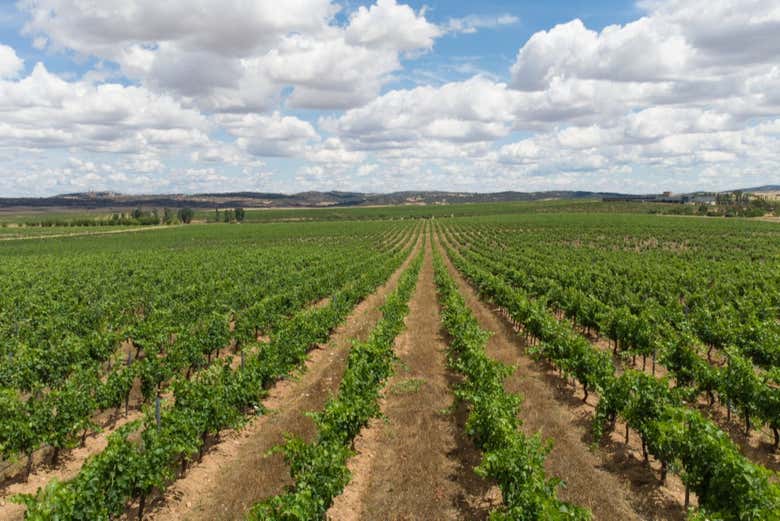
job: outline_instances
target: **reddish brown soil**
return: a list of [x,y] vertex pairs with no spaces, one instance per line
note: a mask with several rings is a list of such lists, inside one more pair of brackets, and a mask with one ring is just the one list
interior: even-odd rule
[[223,433],[222,440],[180,479],[170,487],[164,497],[155,502],[148,518],[164,520],[180,519],[195,520],[241,519],[251,506],[260,500],[282,492],[291,482],[288,467],[280,454],[268,454],[269,450],[283,442],[285,434],[290,433],[310,440],[316,433],[314,423],[305,413],[321,409],[329,396],[337,390],[352,340],[365,339],[380,317],[379,305],[396,286],[400,276],[419,248],[419,243],[413,253],[385,284],[359,304],[343,324],[333,334],[328,343],[313,351],[307,360],[304,371],[296,378],[282,381],[273,387],[264,405],[269,408],[267,414],[255,418],[239,432],[231,431]]
[[521,409],[522,429],[529,434],[540,432],[544,439],[553,439],[553,448],[545,461],[548,474],[562,478],[566,486],[560,490],[560,497],[592,510],[595,519],[612,520],[646,519],[657,520],[685,519],[681,499],[683,492],[679,480],[669,479],[667,487],[658,482],[657,471],[643,464],[634,446],[622,444],[622,435],[615,433],[609,442],[599,447],[595,445],[590,434],[594,403],[597,398],[592,394],[588,404],[583,403],[581,389],[575,390],[551,371],[550,367],[533,360],[525,354],[525,345],[507,320],[496,310],[481,301],[476,293],[445,258],[449,269],[481,327],[494,333],[487,346],[488,354],[493,358],[515,366],[516,372],[507,379],[506,386],[509,391],[520,393],[524,399]]
[[446,366],[445,352],[447,347],[441,330],[439,309],[434,285],[431,248],[429,243],[417,287],[411,299],[405,330],[396,340],[395,350],[399,360],[393,376],[388,380],[381,405],[385,418],[373,421],[362,431],[355,444],[358,455],[348,463],[353,479],[328,512],[328,518],[341,521],[362,520],[485,519],[491,504],[500,501],[500,492],[473,474],[473,467],[479,463],[480,455],[464,434],[463,426],[465,409],[453,410],[452,377]]

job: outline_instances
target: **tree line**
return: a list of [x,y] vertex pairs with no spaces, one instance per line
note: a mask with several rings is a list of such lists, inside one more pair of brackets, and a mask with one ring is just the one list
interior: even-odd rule
[[[36,219],[27,219],[17,224],[26,227],[91,227],[114,226],[150,226],[163,225],[190,224],[196,216],[195,210],[189,207],[185,207],[177,209],[166,208],[160,209],[145,209],[138,207],[128,212],[114,212],[109,216],[96,218],[83,216],[71,218],[46,216]],[[211,222],[239,223],[244,221],[247,212],[242,208],[216,209],[216,219]]]

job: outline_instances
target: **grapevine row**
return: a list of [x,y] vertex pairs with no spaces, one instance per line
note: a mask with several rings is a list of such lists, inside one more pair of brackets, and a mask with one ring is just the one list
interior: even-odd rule
[[464,253],[502,276],[514,286],[520,287],[537,297],[547,297],[575,323],[579,322],[584,328],[603,332],[615,342],[615,354],[620,350],[633,356],[640,355],[644,358],[652,356],[654,372],[656,359],[660,353],[660,361],[675,378],[678,386],[691,387],[691,395],[706,394],[710,407],[715,403],[715,392],[726,405],[730,417],[732,406],[743,413],[746,434],[750,431],[752,418],[765,423],[773,430],[775,450],[780,443],[780,367],[765,371],[757,370],[737,346],[725,346],[720,350],[725,356],[725,366],[717,367],[698,354],[691,334],[687,331],[683,320],[671,323],[661,314],[642,308],[637,316],[624,307],[619,307],[605,303],[595,296],[575,288],[564,290],[548,289],[546,293],[539,294],[534,290],[533,277],[504,264],[507,263],[528,265],[527,260],[504,254],[501,262],[497,260],[498,255],[489,253],[489,248],[469,234],[467,238],[480,246],[480,252],[473,248]]
[[299,438],[290,438],[281,449],[290,467],[294,484],[288,492],[265,500],[253,507],[247,518],[253,520],[286,520],[293,519],[308,520],[323,519],[335,496],[340,494],[351,478],[346,465],[352,454],[351,445],[355,437],[371,418],[379,416],[380,412],[378,400],[384,382],[390,376],[394,359],[393,346],[394,340],[404,327],[404,319],[409,310],[408,302],[416,285],[425,250],[422,247],[416,258],[402,276],[395,291],[389,295],[381,308],[382,316],[366,342],[355,342],[349,353],[347,365],[338,394],[327,402],[323,410],[313,417],[319,434],[311,444]]
[[772,481],[770,472],[746,459],[726,434],[699,413],[681,405],[681,399],[664,381],[637,371],[627,371],[618,377],[609,355],[595,349],[587,340],[547,311],[545,304],[532,300],[524,293],[510,286],[501,278],[478,267],[448,247],[447,251],[454,264],[475,286],[482,295],[506,310],[510,317],[541,342],[534,351],[568,375],[574,376],[584,388],[597,390],[600,396],[594,428],[599,435],[607,421],[614,429],[614,422],[619,415],[628,426],[640,433],[645,454],[652,455],[662,462],[664,472],[668,469],[678,472],[687,489],[694,492],[699,500],[699,511],[693,515],[695,519],[764,520],[780,519],[780,488]]
[[110,437],[108,447],[101,453],[86,461],[77,477],[67,482],[53,482],[34,496],[19,497],[28,507],[27,519],[110,519],[122,513],[130,501],[139,500],[139,518],[142,514],[146,500],[153,490],[163,490],[178,474],[186,471],[187,464],[200,454],[208,436],[217,435],[221,430],[240,426],[245,420],[245,413],[260,408],[260,400],[268,386],[301,364],[312,346],[327,339],[331,330],[341,322],[355,305],[387,277],[409,253],[404,250],[368,271],[348,286],[334,293],[326,306],[302,311],[283,324],[267,343],[261,345],[235,370],[231,370],[232,359],[220,360],[191,379],[176,377],[172,383],[173,397],[171,406],[148,409],[143,420],[124,427]]
[[490,333],[480,328],[437,253],[435,260],[435,275],[442,311],[443,324],[450,338],[449,366],[465,377],[455,395],[469,404],[470,410],[466,426],[468,433],[483,452],[481,464],[475,470],[479,475],[496,480],[502,492],[504,506],[492,514],[490,519],[523,521],[542,520],[587,520],[591,518],[589,511],[562,501],[555,495],[559,480],[546,477],[544,466],[544,460],[551,447],[545,444],[539,435],[527,437],[519,429],[520,421],[518,416],[521,400],[520,396],[505,391],[503,383],[511,368],[488,357],[484,349]]
[[[148,402],[161,392],[163,384],[186,369],[187,380],[193,372],[209,366],[212,356],[231,343],[233,334],[238,346],[255,340],[258,331],[271,331],[290,313],[338,288],[355,275],[362,272],[374,259],[356,263],[354,258],[332,264],[323,263],[316,269],[297,274],[293,291],[265,298],[245,312],[231,312],[228,316],[215,312],[200,320],[184,334],[174,336],[171,328],[158,321],[145,322],[143,331],[132,339],[138,351],[132,365],[130,353],[125,364],[119,364],[104,377],[99,374],[96,367],[88,367],[74,371],[58,388],[44,393],[38,392],[26,401],[12,390],[0,390],[0,453],[6,457],[19,453],[27,455],[29,473],[34,450],[44,444],[54,447],[52,459],[56,462],[59,451],[76,443],[80,434],[82,442],[88,431],[98,428],[92,419],[93,411],[116,407],[118,417],[118,409],[124,402],[126,412],[131,391],[135,381],[139,381],[144,404]],[[229,325],[231,316],[236,316],[237,330],[232,334]],[[138,359],[139,352],[145,353],[144,358]],[[314,277],[306,283],[304,277]]]

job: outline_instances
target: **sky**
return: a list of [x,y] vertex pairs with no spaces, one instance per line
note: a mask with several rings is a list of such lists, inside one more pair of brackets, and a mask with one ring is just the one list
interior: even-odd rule
[[583,190],[643,193],[666,191],[721,190],[780,183],[780,3],[776,0],[507,1],[291,0],[0,0],[0,196],[43,196],[92,190],[128,193],[193,193],[238,191],[295,192],[314,190],[385,192],[401,190],[496,191]]

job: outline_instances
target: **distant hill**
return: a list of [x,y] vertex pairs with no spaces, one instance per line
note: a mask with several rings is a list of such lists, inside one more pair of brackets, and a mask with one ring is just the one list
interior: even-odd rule
[[[42,209],[49,208],[74,209],[124,209],[137,207],[174,208],[186,207],[201,208],[230,208],[234,207],[265,208],[298,207],[303,208],[328,207],[347,207],[381,205],[422,205],[460,203],[530,201],[550,199],[610,199],[621,198],[632,199],[640,196],[615,193],[580,191],[555,191],[527,192],[509,191],[490,193],[435,191],[402,191],[384,194],[334,191],[311,191],[292,194],[253,192],[235,192],[219,193],[130,195],[111,192],[95,192],[73,193],[41,198],[0,198],[0,209],[17,208]],[[741,190],[748,192],[780,192],[780,185],[767,185]]]
[[780,192],[780,185],[765,185],[757,187],[749,188],[744,188],[739,191],[746,192]]
[[181,194],[131,195],[108,192],[71,193],[41,198],[0,198],[0,208],[51,208],[100,209],[146,207],[165,207],[224,208],[240,206],[250,208],[310,207],[340,207],[382,205],[413,205],[459,203],[527,201],[546,199],[581,199],[620,195],[607,193],[578,191],[516,192],[479,193],[436,191],[406,191],[383,194],[331,191],[326,192],[310,191],[290,195],[274,193],[252,192],[207,193],[186,195]]

